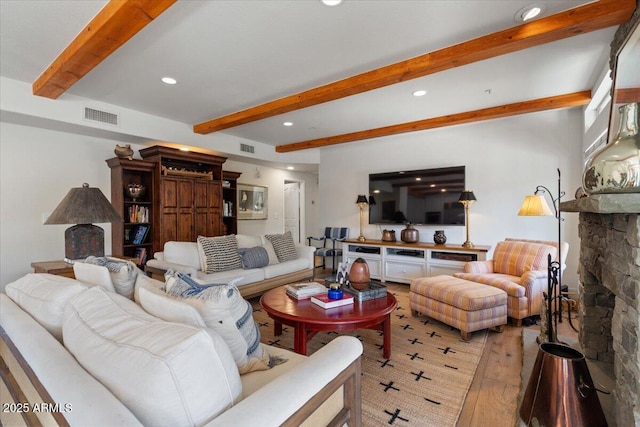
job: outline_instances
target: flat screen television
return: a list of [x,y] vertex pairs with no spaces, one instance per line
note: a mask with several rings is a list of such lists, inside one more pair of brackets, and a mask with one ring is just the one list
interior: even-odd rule
[[464,206],[458,202],[461,192],[465,190],[465,166],[449,167],[369,174],[369,195],[373,198],[369,208],[369,224],[401,224],[410,223],[422,225],[465,225]]

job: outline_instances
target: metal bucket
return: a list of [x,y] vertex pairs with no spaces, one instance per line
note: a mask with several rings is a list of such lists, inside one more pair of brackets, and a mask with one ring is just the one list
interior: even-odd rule
[[564,427],[577,426],[583,427],[594,426],[608,426],[584,356],[581,352],[565,345],[554,343],[544,343],[539,346],[538,353],[520,409],[520,415],[527,425],[552,426]]

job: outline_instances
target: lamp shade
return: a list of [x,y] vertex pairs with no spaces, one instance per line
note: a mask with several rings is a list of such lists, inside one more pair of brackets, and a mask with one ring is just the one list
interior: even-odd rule
[[72,188],[45,222],[45,224],[77,224],[65,230],[65,261],[69,262],[91,256],[104,256],[104,230],[92,223],[122,222],[122,218],[98,188],[91,188],[85,182],[81,188]]
[[355,203],[358,204],[362,203],[366,204],[368,203],[367,198],[365,195],[358,195]]
[[99,188],[92,188],[85,182],[81,188],[72,188],[56,208],[46,221],[45,224],[81,224],[104,223],[119,222],[123,221],[118,213],[102,193]]
[[533,195],[526,196],[520,209],[518,213],[519,216],[554,216],[545,199],[542,195],[537,194]]
[[464,204],[465,203],[471,204],[477,200],[473,192],[473,191],[466,190],[462,192],[458,201],[459,202]]

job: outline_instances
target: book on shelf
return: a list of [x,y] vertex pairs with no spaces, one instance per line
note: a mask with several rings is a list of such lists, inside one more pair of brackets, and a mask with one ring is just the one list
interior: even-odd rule
[[131,205],[128,209],[129,222],[134,223],[140,223],[149,222],[149,208],[144,206],[137,205]]
[[145,225],[140,225],[136,227],[135,228],[133,232],[133,238],[132,243],[137,245],[143,243],[146,237],[147,233],[149,229],[149,226]]
[[147,252],[146,248],[142,247],[138,248],[136,248],[135,254],[135,258],[139,259],[138,260],[137,264],[143,266],[146,262],[147,256]]
[[341,299],[331,299],[326,295],[316,295],[311,297],[311,302],[325,309],[348,305],[353,304],[354,300],[354,296],[344,293]]
[[328,289],[323,285],[317,282],[307,282],[303,283],[299,283],[287,285],[286,292],[290,295],[296,299],[307,299],[314,295],[322,294],[323,293],[327,293]]

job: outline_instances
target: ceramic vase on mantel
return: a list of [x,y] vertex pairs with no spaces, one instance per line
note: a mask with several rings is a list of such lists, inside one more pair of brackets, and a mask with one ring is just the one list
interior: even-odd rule
[[614,138],[606,145],[591,156],[586,165],[583,177],[583,185],[585,192],[589,194],[622,193],[633,193],[640,192],[640,135],[638,126],[639,120],[640,104],[636,102],[619,107],[620,117],[620,123],[618,131]]

